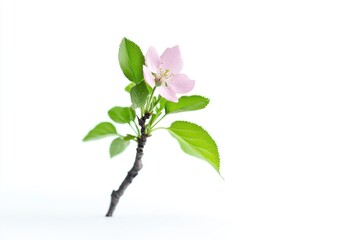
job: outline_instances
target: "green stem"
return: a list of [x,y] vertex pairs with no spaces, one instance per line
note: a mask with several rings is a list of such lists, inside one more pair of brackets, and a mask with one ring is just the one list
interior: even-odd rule
[[155,124],[151,126],[151,131],[153,131],[153,129],[166,115],[165,113],[158,121],[154,123]]
[[152,132],[160,129],[166,129],[164,130],[168,129],[164,127],[160,127],[152,129]]
[[129,124],[129,125],[132,129],[136,135],[140,135],[140,132],[135,122],[136,130],[131,124],[131,122],[127,124]]
[[140,116],[143,116],[145,114],[145,110],[144,106],[140,108]]
[[151,102],[154,95],[155,89],[156,91],[156,86],[155,86],[152,91],[151,95],[147,102],[145,106],[146,106],[145,109],[146,112],[151,112],[149,111],[153,109],[149,109],[150,105]]
[[155,102],[154,106],[155,106],[159,103],[162,98],[159,94],[159,97],[157,101]]

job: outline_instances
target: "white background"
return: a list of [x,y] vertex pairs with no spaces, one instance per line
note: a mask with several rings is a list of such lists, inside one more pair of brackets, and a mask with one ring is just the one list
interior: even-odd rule
[[[357,1],[83,1],[7,0],[1,6],[1,118],[0,199],[0,239],[298,239],[360,239],[360,162],[360,94],[360,8]],[[169,117],[162,125],[167,126],[176,118],[200,123],[218,142],[221,156],[223,181],[205,162],[183,154],[175,141],[165,132],[158,131],[149,139],[145,151],[143,169],[120,201],[114,218],[103,218],[109,204],[111,191],[118,186],[132,165],[135,153],[135,143],[125,153],[109,160],[108,149],[111,139],[88,143],[81,142],[85,134],[100,121],[108,120],[107,110],[116,105],[124,106],[131,103],[123,89],[128,82],[122,74],[117,61],[118,44],[124,35],[139,44],[145,52],[151,44],[161,51],[179,43],[185,63],[184,72],[197,82],[193,93],[209,97],[212,101],[206,110]],[[128,131],[125,126],[118,126],[121,133]]]

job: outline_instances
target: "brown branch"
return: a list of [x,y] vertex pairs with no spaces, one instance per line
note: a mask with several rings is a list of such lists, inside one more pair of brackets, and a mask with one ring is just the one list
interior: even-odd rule
[[124,192],[138,174],[138,173],[142,168],[143,167],[142,160],[144,145],[145,146],[148,135],[147,135],[145,130],[146,120],[150,118],[151,114],[152,113],[145,113],[145,115],[139,119],[138,117],[138,122],[141,128],[141,133],[140,137],[137,138],[138,145],[137,145],[135,161],[133,166],[122,183],[117,191],[114,190],[111,195],[111,201],[109,209],[106,215],[107,217],[111,217],[118,203],[120,198],[124,193]]

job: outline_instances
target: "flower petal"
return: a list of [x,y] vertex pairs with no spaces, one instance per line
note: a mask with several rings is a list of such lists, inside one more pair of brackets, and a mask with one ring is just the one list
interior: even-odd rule
[[169,81],[168,84],[171,89],[176,93],[180,93],[182,94],[190,92],[194,87],[195,83],[195,81],[188,78],[187,75],[183,74],[176,74],[172,79],[172,81]]
[[170,70],[173,74],[177,74],[178,73],[182,70],[183,66],[183,62],[182,60],[180,51],[179,46],[174,46],[176,47],[169,48],[168,47],[160,57],[163,69],[166,70],[166,69]]
[[161,87],[157,88],[160,95],[166,99],[167,100],[173,102],[178,102],[178,99],[175,92],[173,92],[170,88],[166,87]]
[[146,64],[152,72],[157,73],[158,70],[157,70],[160,65],[161,61],[159,56],[155,48],[154,47],[150,47],[147,52],[146,57]]
[[152,73],[148,67],[144,66],[143,65],[143,70],[145,81],[152,87],[156,86],[155,85],[155,78],[152,74]]

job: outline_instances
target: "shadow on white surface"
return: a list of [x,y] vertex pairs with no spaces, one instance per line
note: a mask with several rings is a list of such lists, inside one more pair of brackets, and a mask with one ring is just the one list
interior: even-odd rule
[[92,198],[86,199],[78,196],[60,195],[55,196],[48,193],[40,194],[31,192],[25,189],[22,192],[18,189],[0,188],[0,240],[27,239],[31,240],[54,239],[140,239],[155,239],[159,240],[164,239],[228,239],[224,236],[226,226],[222,218],[214,216],[207,216],[196,213],[192,214],[178,212],[168,213],[164,212],[156,214],[158,206],[153,206],[152,213],[142,213],[142,207],[133,205],[127,208],[119,206],[114,217],[108,218],[98,213],[101,206],[107,206],[108,201],[98,202]]
[[0,219],[0,236],[2,240],[15,239],[224,239],[223,223],[217,219],[213,219],[206,217],[180,216],[172,215],[152,215],[124,215],[111,218],[106,218],[102,216],[78,216],[74,215],[62,216],[3,216]]

